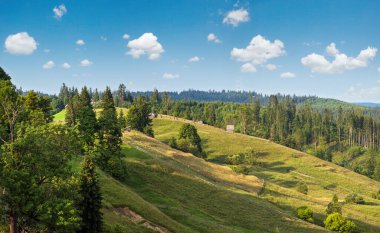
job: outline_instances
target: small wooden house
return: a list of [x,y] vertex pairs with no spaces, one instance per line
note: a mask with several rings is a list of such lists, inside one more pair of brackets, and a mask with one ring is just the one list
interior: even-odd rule
[[226,128],[226,132],[231,133],[235,132],[234,131],[234,125],[227,125]]

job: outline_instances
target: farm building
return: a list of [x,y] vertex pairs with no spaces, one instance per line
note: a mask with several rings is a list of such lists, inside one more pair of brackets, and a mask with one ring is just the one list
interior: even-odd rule
[[227,125],[226,127],[226,131],[229,133],[233,133],[234,131],[234,125]]

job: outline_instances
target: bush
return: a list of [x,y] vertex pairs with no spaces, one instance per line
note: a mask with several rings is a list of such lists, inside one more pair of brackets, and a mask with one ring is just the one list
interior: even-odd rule
[[353,193],[355,194],[349,194],[345,199],[346,203],[364,204],[365,204],[365,202],[362,196],[357,195],[359,194]]
[[194,154],[194,155],[198,156],[200,153],[196,145],[194,145],[190,139],[182,139],[184,138],[177,140],[177,148],[182,151]]
[[313,223],[314,223],[313,215],[313,211],[310,207],[304,206],[297,208],[297,217],[308,222]]
[[333,197],[332,201],[328,204],[326,211],[327,214],[331,214],[336,213],[342,214],[342,209],[341,205],[338,200],[338,196],[335,194]]
[[356,226],[354,222],[353,221],[344,219],[340,213],[334,213],[329,215],[328,215],[325,221],[324,220],[325,227],[326,229],[343,233],[348,233],[355,232],[356,228]]
[[245,165],[236,165],[238,166],[233,166],[232,169],[234,171],[237,173],[244,174],[244,175],[248,175],[250,171],[250,167]]
[[297,186],[297,191],[306,195],[308,194],[308,188],[307,184],[303,182],[299,182]]
[[177,149],[178,148],[177,141],[175,137],[171,137],[168,142],[168,145],[173,148]]

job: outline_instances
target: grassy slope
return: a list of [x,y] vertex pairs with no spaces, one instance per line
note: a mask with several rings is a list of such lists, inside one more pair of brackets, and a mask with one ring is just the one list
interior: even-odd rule
[[[240,152],[250,148],[269,153],[261,159],[265,165],[263,168],[256,168],[250,173],[266,181],[265,189],[261,196],[291,213],[296,208],[303,205],[311,206],[314,210],[317,223],[320,225],[325,217],[324,209],[334,193],[338,194],[341,200],[349,193],[356,192],[364,196],[369,204],[365,205],[344,205],[343,212],[344,216],[348,217],[354,220],[363,232],[380,232],[380,201],[372,199],[370,194],[380,189],[380,183],[350,171],[307,154],[296,151],[271,142],[266,140],[239,134],[227,134],[223,130],[208,126],[196,124],[201,137],[204,143],[204,149],[209,154],[209,159],[215,162],[223,162],[226,156]],[[184,120],[163,119],[158,118],[154,120],[154,130],[156,138],[165,142],[171,137],[175,136]],[[300,181],[306,182],[309,188],[309,195],[304,195],[296,191],[296,184]]]

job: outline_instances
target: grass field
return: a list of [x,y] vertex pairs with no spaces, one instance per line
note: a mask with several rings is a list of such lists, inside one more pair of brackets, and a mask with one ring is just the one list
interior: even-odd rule
[[[128,180],[122,183],[101,172],[100,177],[104,199],[104,216],[107,224],[121,224],[125,232],[279,232],[325,232],[324,228],[296,219],[294,211],[298,207],[305,205],[313,208],[316,224],[322,226],[326,216],[324,210],[334,194],[338,194],[341,202],[346,195],[355,192],[363,196],[367,203],[366,205],[343,205],[343,215],[354,220],[362,232],[380,232],[380,201],[372,199],[370,195],[380,189],[380,184],[368,178],[315,157],[262,139],[239,134],[230,134],[220,129],[205,125],[195,124],[202,139],[204,149],[208,155],[208,162],[185,153],[172,149],[163,143],[176,136],[181,125],[188,121],[161,116],[153,121],[156,140],[135,132],[124,133],[123,151],[128,169]],[[250,169],[250,175],[245,176],[237,174],[224,164],[226,156],[246,151],[248,147],[266,153],[261,159],[263,166]],[[302,194],[295,189],[300,180],[308,185],[309,191],[307,195]],[[124,207],[140,216],[139,222],[129,214],[123,214]]]
[[[380,183],[346,169],[304,153],[262,139],[239,134],[230,134],[221,129],[215,128],[207,125],[195,124],[202,139],[204,149],[208,155],[208,160],[218,163],[224,163],[226,156],[246,151],[248,147],[267,154],[260,159],[264,166],[253,168],[249,173],[265,181],[265,188],[261,195],[261,197],[273,203],[289,213],[291,213],[298,207],[304,205],[312,207],[315,213],[316,222],[321,225],[323,220],[326,217],[324,211],[326,206],[336,192],[342,202],[346,195],[355,192],[363,196],[367,203],[366,205],[344,205],[343,211],[343,215],[354,220],[363,232],[380,232],[380,201],[371,198],[371,194],[380,189]],[[166,143],[171,137],[176,136],[181,125],[187,121],[180,119],[165,117],[155,119],[153,124],[156,139]],[[307,196],[296,191],[296,186],[299,181],[305,182],[308,185],[309,191]]]

